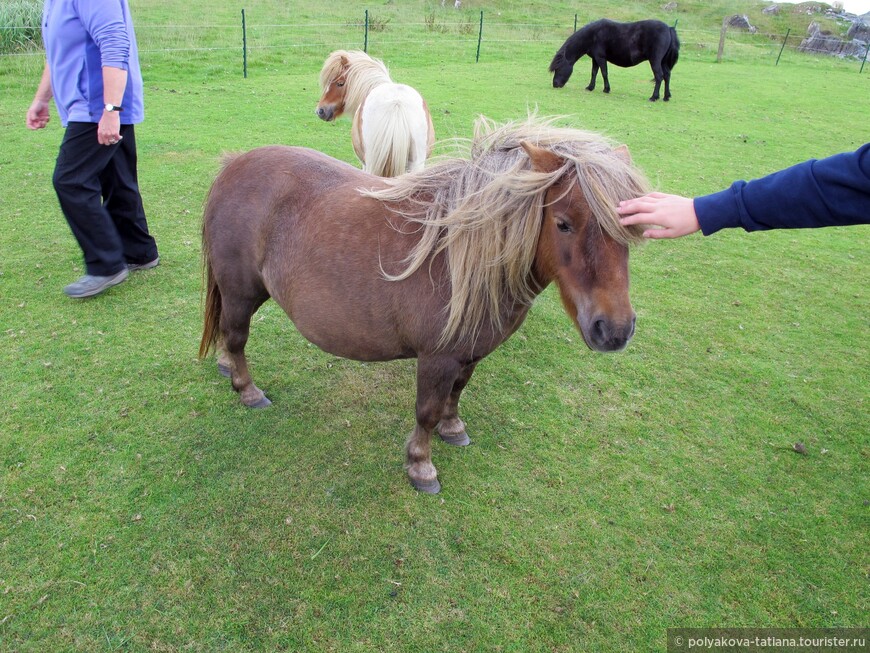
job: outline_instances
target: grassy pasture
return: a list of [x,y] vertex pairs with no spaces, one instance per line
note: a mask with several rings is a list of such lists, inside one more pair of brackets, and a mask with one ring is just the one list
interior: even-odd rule
[[[316,118],[317,72],[326,51],[257,51],[245,81],[236,54],[143,52],[148,117],[138,129],[142,191],[163,262],[95,300],[70,302],[60,288],[81,273],[80,253],[57,207],[50,179],[61,130],[56,117],[41,133],[25,130],[24,115],[38,80],[38,58],[0,58],[0,366],[0,651],[623,651],[664,650],[668,626],[867,626],[868,561],[868,235],[865,228],[758,234],[729,233],[649,244],[632,255],[632,286],[639,330],[626,352],[606,357],[586,351],[551,289],[540,298],[519,334],[480,365],[462,403],[474,445],[460,450],[436,444],[434,456],[445,489],[439,497],[418,496],[403,477],[402,445],[413,424],[413,361],[365,365],[332,357],[307,344],[273,302],[256,315],[248,352],[256,381],[275,402],[267,411],[244,409],[211,363],[195,359],[200,329],[199,218],[220,154],[272,143],[302,144],[354,162],[347,121],[327,125]],[[868,139],[866,103],[870,79],[850,64],[792,56],[775,68],[772,57],[739,48],[715,65],[715,47],[689,45],[674,72],[671,103],[649,104],[649,68],[612,69],[612,94],[586,93],[588,63],[580,63],[566,89],[552,90],[545,67],[562,37],[548,34],[483,57],[480,64],[434,34],[424,47],[400,43],[394,27],[371,52],[386,59],[395,78],[419,88],[432,108],[438,137],[468,136],[477,113],[502,121],[522,116],[530,106],[624,142],[659,190],[700,195],[808,158],[853,149]],[[193,19],[202,4],[133,2],[143,42],[151,24]],[[567,3],[499,3],[503,20],[520,24],[574,13]],[[396,2],[370,8],[398,22],[449,20],[438,4]],[[321,6],[260,1],[246,6],[284,21],[315,22]],[[679,24],[701,30],[722,24],[707,3],[688,4]],[[659,15],[658,4],[621,4],[622,18]],[[330,8],[322,22],[357,21],[361,3],[347,2],[348,18]],[[217,24],[239,11],[218,3],[208,20]],[[335,45],[357,46],[342,32]]]

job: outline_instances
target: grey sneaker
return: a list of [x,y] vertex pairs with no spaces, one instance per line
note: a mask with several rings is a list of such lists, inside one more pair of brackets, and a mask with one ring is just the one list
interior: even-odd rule
[[119,284],[125,280],[129,273],[127,267],[115,274],[110,276],[104,276],[84,275],[80,279],[64,288],[64,293],[70,297],[75,298],[87,298],[98,294],[113,286]]
[[160,259],[158,255],[154,260],[144,263],[128,263],[126,268],[130,271],[144,270],[151,269],[155,267],[159,264]]

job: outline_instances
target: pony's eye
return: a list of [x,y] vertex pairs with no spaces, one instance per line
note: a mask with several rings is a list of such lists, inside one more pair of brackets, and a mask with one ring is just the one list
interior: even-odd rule
[[569,233],[573,230],[571,225],[567,221],[563,220],[557,220],[557,228],[560,232],[565,233]]
[[346,84],[345,83],[344,81],[338,81],[337,83],[336,81],[336,86],[341,87],[342,87]]

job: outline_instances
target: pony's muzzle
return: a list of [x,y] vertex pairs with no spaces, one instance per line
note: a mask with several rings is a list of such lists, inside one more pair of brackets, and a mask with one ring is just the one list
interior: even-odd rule
[[318,106],[315,112],[318,117],[325,121],[332,121],[334,118],[334,112],[332,107],[326,106]]
[[581,330],[585,339],[590,348],[601,353],[616,352],[624,349],[634,334],[636,322],[636,316],[633,312],[629,321],[616,321],[605,318],[600,318],[592,320],[588,327]]

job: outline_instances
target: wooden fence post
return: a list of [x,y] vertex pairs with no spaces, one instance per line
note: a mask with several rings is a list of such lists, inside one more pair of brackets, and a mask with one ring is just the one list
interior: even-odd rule
[[724,17],[723,20],[720,36],[720,38],[717,56],[717,63],[720,63],[722,58],[724,49],[725,37],[727,29],[728,21],[728,17]]

